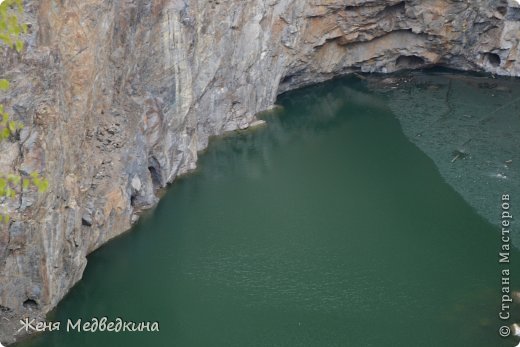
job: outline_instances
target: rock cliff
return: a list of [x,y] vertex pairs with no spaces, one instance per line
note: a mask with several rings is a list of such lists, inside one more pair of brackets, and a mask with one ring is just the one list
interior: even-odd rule
[[255,0],[245,1],[199,0],[27,0],[24,20],[30,25],[30,32],[24,37],[27,46],[21,55],[6,49],[1,50],[0,76],[6,76],[12,81],[9,93],[0,94],[0,99],[12,116],[26,125],[17,139],[0,143],[0,172],[40,172],[50,180],[50,189],[44,194],[27,192],[15,201],[0,201],[12,217],[12,222],[0,228],[0,342],[13,342],[19,325],[17,318],[23,316],[40,317],[54,307],[82,275],[88,254],[112,238],[129,229],[141,211],[157,203],[156,191],[196,167],[197,153],[207,146],[209,137],[236,129],[245,129],[256,122],[255,114],[271,107],[281,92],[353,72],[383,72],[440,65],[463,70],[485,71],[501,75],[520,76],[520,4],[514,0],[433,0],[429,1],[335,0]]

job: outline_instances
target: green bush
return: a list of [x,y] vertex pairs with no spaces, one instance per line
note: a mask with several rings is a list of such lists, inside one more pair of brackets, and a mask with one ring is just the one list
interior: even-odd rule
[[[4,0],[0,5],[0,43],[19,52],[23,51],[23,42],[20,38],[20,34],[27,32],[27,26],[19,22],[18,15],[23,13],[23,0]],[[13,174],[0,173],[0,198],[16,198],[20,193],[33,187],[42,192],[48,189],[48,181],[35,172],[24,176]],[[11,120],[8,113],[4,111],[4,106],[0,103],[0,141],[6,140],[14,136],[23,127],[22,123]],[[8,80],[0,78],[0,93],[9,89],[10,84]],[[0,212],[0,222],[9,222],[10,218],[8,214]]]

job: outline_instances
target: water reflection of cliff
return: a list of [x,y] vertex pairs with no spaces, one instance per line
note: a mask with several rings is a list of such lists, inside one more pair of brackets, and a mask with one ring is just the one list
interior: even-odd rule
[[[208,158],[218,156],[219,167],[223,169],[217,171],[223,173],[235,165],[237,156],[248,158],[250,164],[247,168],[249,174],[253,175],[273,164],[272,156],[276,149],[298,139],[305,138],[310,140],[320,133],[339,126],[348,120],[351,115],[358,115],[368,113],[375,115],[384,113],[388,115],[389,109],[384,98],[370,91],[358,80],[354,78],[337,80],[311,89],[307,88],[289,93],[288,97],[281,96],[278,103],[279,107],[266,113],[261,117],[268,122],[269,131],[256,130],[252,131],[248,130],[238,134],[233,134],[228,141],[225,136],[215,141],[226,141],[228,146],[214,146],[215,150],[205,154]],[[262,163],[262,167],[258,167],[258,163]],[[259,162],[256,157],[262,157]]]

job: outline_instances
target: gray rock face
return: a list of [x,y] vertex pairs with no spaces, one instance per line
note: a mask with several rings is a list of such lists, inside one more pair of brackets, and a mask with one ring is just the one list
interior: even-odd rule
[[255,114],[272,106],[278,94],[288,90],[356,71],[385,73],[403,69],[442,65],[463,70],[487,71],[499,75],[520,76],[520,5],[515,1],[463,1],[301,0],[202,1],[198,0],[87,0],[79,1],[27,0],[25,20],[31,27],[25,51],[20,55],[3,49],[0,75],[11,79],[12,88],[0,97],[10,115],[27,125],[18,139],[0,144],[0,172],[40,172],[50,180],[50,189],[44,194],[26,192],[17,201],[0,201],[13,218],[10,225],[0,225],[0,319],[12,322],[0,325],[0,342],[11,342],[17,338],[18,316],[40,317],[52,309],[82,276],[88,254],[112,238],[129,229],[140,211],[157,203],[156,191],[196,167],[197,152],[206,147],[211,136],[257,124]]

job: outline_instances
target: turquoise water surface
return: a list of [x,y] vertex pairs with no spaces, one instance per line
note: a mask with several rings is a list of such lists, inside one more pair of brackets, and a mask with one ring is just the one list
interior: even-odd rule
[[[278,102],[283,108],[265,115],[267,127],[215,139],[200,159],[198,171],[176,181],[155,210],[141,220],[133,230],[91,254],[84,278],[48,318],[62,323],[62,331],[43,334],[18,345],[23,347],[194,346],[425,346],[440,347],[483,346],[515,346],[516,340],[499,337],[501,281],[498,253],[500,242],[499,227],[482,218],[441,176],[433,161],[407,139],[385,96],[370,90],[365,81],[342,79],[283,95]],[[128,333],[65,332],[65,321],[104,316],[132,321],[159,321],[160,332]],[[512,251],[510,268],[513,287],[518,269],[518,251]],[[496,203],[498,207],[502,192],[496,191]]]

